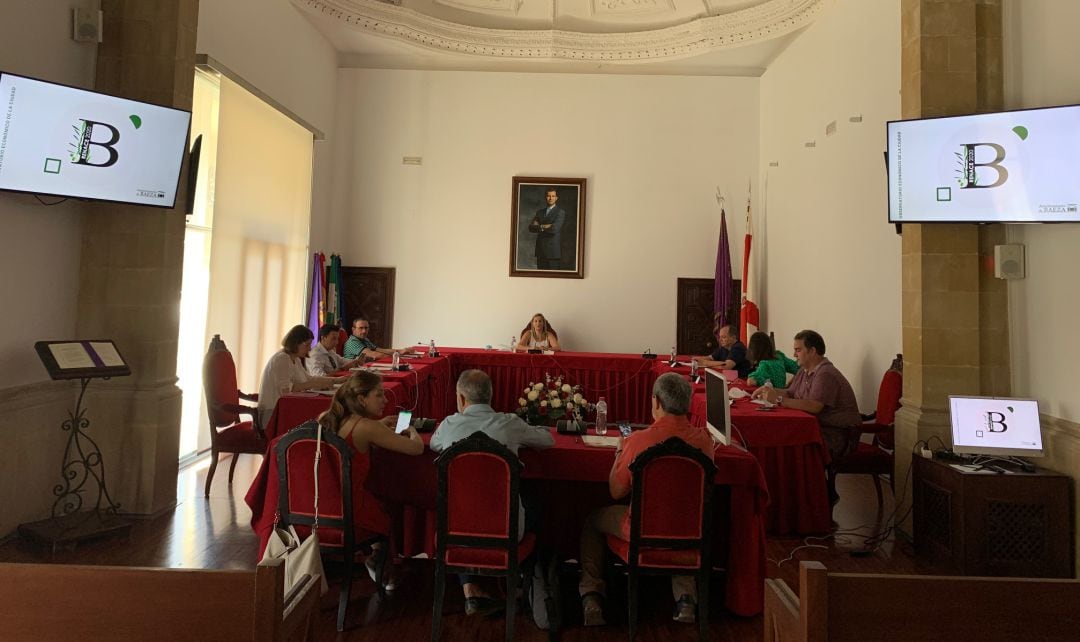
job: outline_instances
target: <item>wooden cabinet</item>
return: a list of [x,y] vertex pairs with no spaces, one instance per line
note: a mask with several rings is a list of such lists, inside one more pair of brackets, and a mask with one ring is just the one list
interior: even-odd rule
[[1040,469],[1034,473],[964,473],[943,462],[917,457],[913,460],[913,523],[916,553],[949,573],[962,575],[1069,578],[1074,577],[1073,544],[1072,485],[1070,477]]

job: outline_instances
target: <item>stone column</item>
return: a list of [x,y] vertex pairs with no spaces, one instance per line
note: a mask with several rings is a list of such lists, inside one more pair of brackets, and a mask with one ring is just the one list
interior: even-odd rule
[[[176,376],[176,359],[186,206],[182,186],[174,210],[104,203],[91,205],[84,219],[77,329],[79,338],[113,338],[132,370],[132,376],[107,382],[94,381],[88,393],[92,433],[102,449],[110,491],[125,513],[156,513],[175,504],[181,399]],[[103,0],[103,41],[98,49],[96,89],[105,93],[186,109],[191,109],[198,0]]]
[[[1002,226],[952,225],[904,225],[902,249],[902,331],[904,355],[903,408],[897,413],[895,470],[898,490],[908,476],[912,449],[917,442],[936,435],[950,442],[948,394],[1006,394],[1009,388],[1007,309],[1004,283],[993,278],[991,262],[993,245],[1004,241]],[[914,118],[975,113],[1000,108],[1002,92],[1001,13],[1000,0],[903,0],[901,12],[902,118]],[[910,533],[910,523],[901,526]]]

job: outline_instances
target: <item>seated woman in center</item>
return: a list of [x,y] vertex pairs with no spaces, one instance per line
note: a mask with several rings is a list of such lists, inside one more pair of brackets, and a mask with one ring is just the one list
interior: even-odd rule
[[780,351],[774,349],[772,341],[767,333],[758,331],[754,333],[749,339],[746,356],[755,369],[747,375],[747,383],[751,386],[761,386],[769,382],[777,389],[787,388],[787,373],[796,374],[799,368],[798,363]]
[[[332,431],[350,443],[354,449],[351,466],[352,477],[353,517],[357,541],[376,535],[390,536],[391,521],[380,501],[365,488],[371,465],[371,445],[377,446],[381,449],[415,456],[424,453],[425,446],[421,438],[411,425],[401,436],[394,431],[397,415],[382,417],[387,402],[380,375],[367,371],[360,371],[350,376],[334,395],[330,408],[318,417],[318,421],[325,430]],[[369,557],[365,564],[373,581],[375,574],[373,558]],[[387,590],[394,590],[393,580],[387,579],[384,584]]]
[[260,426],[266,427],[280,396],[286,393],[329,388],[333,385],[345,381],[344,377],[310,376],[302,361],[308,356],[314,336],[310,329],[304,325],[298,325],[291,328],[282,341],[282,350],[275,352],[268,361],[263,371],[259,393],[258,410]]
[[532,318],[530,322],[521,332],[519,340],[515,347],[515,351],[524,351],[530,349],[538,349],[549,350],[557,352],[561,350],[557,334],[542,313],[536,313]]

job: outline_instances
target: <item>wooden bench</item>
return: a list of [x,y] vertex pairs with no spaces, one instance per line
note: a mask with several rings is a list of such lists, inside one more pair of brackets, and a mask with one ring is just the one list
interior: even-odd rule
[[308,639],[314,626],[313,612],[319,598],[319,579],[306,576],[285,597],[283,560],[261,562],[255,571],[0,563],[0,638],[7,640],[228,640],[275,641]]
[[765,591],[764,642],[828,642],[879,640],[974,640],[980,642],[990,640],[1080,640],[1080,580],[828,573],[820,562],[801,562],[800,568],[799,596],[781,579],[766,579]]

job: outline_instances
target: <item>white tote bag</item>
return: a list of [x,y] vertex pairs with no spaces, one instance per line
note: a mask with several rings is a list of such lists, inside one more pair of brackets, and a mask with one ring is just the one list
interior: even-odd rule
[[291,524],[287,529],[278,527],[275,519],[275,527],[269,539],[262,559],[285,559],[285,581],[284,590],[286,595],[304,575],[319,576],[321,585],[321,595],[329,590],[322,562],[317,532],[318,524],[319,478],[318,471],[321,458],[321,439],[322,427],[319,423],[318,428],[314,468],[314,521],[310,535],[302,543],[295,529]]

